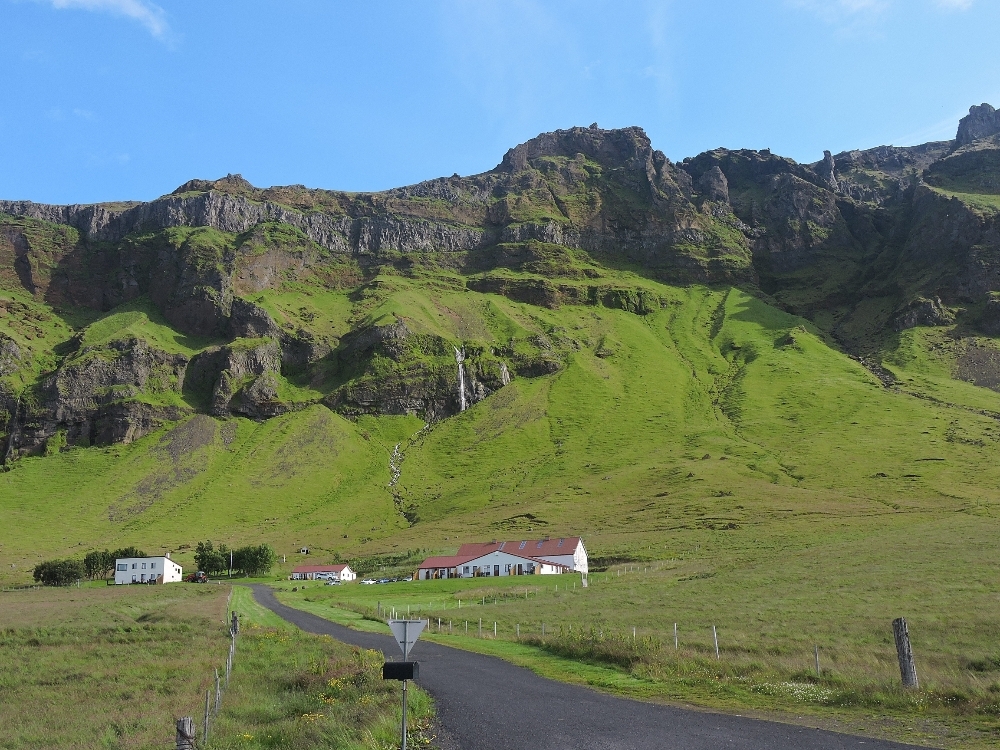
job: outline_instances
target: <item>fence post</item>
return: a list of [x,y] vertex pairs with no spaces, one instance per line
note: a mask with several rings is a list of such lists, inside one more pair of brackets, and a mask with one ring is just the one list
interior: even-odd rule
[[815,645],[814,649],[815,657],[815,666],[817,677],[820,677],[821,675],[818,645]]
[[220,707],[221,699],[221,690],[219,673],[217,667],[214,671],[215,681],[215,692],[214,715],[217,715]]
[[207,690],[206,695],[203,731],[203,740],[204,744],[208,744],[209,734],[209,725],[210,703],[211,690]]
[[196,731],[192,717],[184,717],[176,721],[176,750],[195,750]]
[[907,625],[905,618],[897,618],[892,624],[897,653],[901,674],[902,683],[905,688],[919,688],[918,680]]
[[675,650],[679,650],[678,631],[678,627],[676,621],[674,624],[674,632]]
[[717,659],[722,658],[720,657],[717,634],[716,627],[713,623],[712,629],[713,633],[713,638]]

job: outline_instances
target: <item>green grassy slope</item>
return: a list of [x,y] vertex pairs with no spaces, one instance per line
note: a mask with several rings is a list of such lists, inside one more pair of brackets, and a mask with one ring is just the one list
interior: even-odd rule
[[[729,545],[732,531],[766,524],[874,522],[885,514],[957,512],[989,507],[997,500],[995,453],[1000,394],[952,378],[947,356],[931,367],[935,328],[909,331],[888,365],[900,376],[899,388],[886,389],[858,363],[828,347],[808,325],[737,289],[675,288],[647,283],[662,299],[661,310],[644,316],[601,307],[567,306],[552,310],[443,286],[423,290],[412,280],[399,279],[364,312],[372,319],[397,316],[412,329],[475,347],[533,338],[563,357],[563,368],[554,375],[519,379],[458,416],[427,427],[415,417],[366,417],[353,423],[318,405],[261,423],[200,415],[130,445],[70,450],[55,456],[24,459],[0,478],[4,516],[21,532],[2,540],[3,575],[18,578],[38,558],[123,542],[170,549],[204,538],[272,541],[284,554],[305,543],[322,552],[353,555],[413,548],[449,549],[462,539],[534,533],[584,533],[594,553],[611,554],[644,545],[670,552],[702,537],[707,546]],[[169,329],[144,310],[118,311],[86,329],[85,339],[103,340],[121,330],[153,336],[165,346],[171,343]],[[285,292],[283,309],[324,308],[332,321],[347,306]],[[399,485],[389,488],[389,457],[397,443],[404,457]]]

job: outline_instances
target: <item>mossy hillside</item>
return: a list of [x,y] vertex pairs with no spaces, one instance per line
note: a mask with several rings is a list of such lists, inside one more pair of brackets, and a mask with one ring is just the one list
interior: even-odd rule
[[147,297],[143,296],[119,306],[86,327],[80,340],[80,344],[83,348],[100,346],[116,340],[130,337],[144,340],[151,346],[166,352],[191,356],[218,341],[216,340],[180,334],[169,325],[158,308]]

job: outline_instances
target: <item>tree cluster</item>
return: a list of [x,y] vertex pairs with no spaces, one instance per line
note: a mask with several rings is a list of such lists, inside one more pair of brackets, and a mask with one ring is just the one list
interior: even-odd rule
[[52,560],[39,563],[33,570],[33,577],[35,581],[47,586],[63,586],[72,584],[85,577],[85,570],[83,562],[77,559],[65,559],[63,560]]
[[276,561],[276,554],[268,544],[246,546],[231,550],[224,544],[219,544],[216,548],[210,540],[197,543],[194,558],[197,569],[211,575],[218,575],[231,569],[249,576],[257,576],[265,574],[270,571]]

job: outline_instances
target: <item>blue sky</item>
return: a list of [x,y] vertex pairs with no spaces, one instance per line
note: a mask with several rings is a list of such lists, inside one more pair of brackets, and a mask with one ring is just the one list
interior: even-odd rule
[[810,163],[824,151],[950,138],[968,106],[986,101],[1000,107],[996,38],[1000,28],[1000,4],[994,0],[587,0],[365,0],[172,0],[0,0],[0,197],[62,203],[155,198],[189,179],[239,172],[256,185],[292,184],[352,190],[384,189],[442,175],[477,173],[494,167],[508,148],[544,131],[597,122],[603,127],[640,125],[669,157],[677,160],[717,146],[764,148]]

